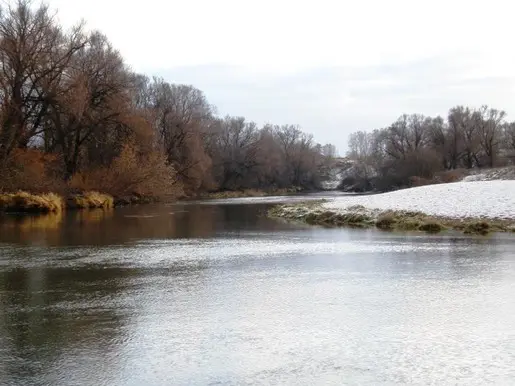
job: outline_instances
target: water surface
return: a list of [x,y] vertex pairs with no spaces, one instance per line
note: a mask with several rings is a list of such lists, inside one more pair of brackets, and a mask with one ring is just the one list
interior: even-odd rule
[[73,212],[62,216],[34,217],[0,216],[0,384],[15,385],[328,384],[513,384],[515,380],[515,240],[505,235],[484,238],[449,235],[400,234],[358,230],[317,228],[267,219],[264,215],[271,199],[229,200],[125,208],[112,211]]

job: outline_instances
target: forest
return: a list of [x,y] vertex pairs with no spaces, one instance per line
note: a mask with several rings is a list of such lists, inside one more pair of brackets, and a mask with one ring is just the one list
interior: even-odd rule
[[463,176],[467,170],[475,168],[490,168],[513,165],[515,158],[515,122],[507,121],[505,112],[485,105],[474,108],[459,105],[451,108],[446,117],[431,117],[420,114],[402,115],[391,125],[371,131],[358,131],[350,135],[348,157],[353,164],[342,184],[342,189],[364,191],[372,190],[385,191],[404,187],[415,186],[438,182],[452,182]]
[[34,4],[29,0],[20,0],[12,5],[2,7],[0,15],[0,192],[28,191],[34,193],[54,192],[61,195],[90,191],[104,192],[115,197],[136,196],[157,198],[194,196],[202,192],[231,191],[250,189],[267,191],[281,189],[315,189],[319,187],[323,168],[336,153],[333,145],[322,146],[296,125],[265,125],[261,127],[241,116],[219,116],[202,91],[189,84],[173,84],[161,78],[135,73],[103,34],[98,31],[87,32],[84,23],[66,31],[56,21],[55,15],[46,4]]

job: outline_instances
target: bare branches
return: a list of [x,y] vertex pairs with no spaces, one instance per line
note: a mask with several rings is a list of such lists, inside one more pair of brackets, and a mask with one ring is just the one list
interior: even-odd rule
[[[27,152],[29,147],[43,154],[52,154],[56,172],[67,184],[76,188],[90,186],[88,179],[119,194],[131,190],[148,193],[141,184],[153,185],[153,191],[161,173],[161,180],[183,186],[188,195],[201,189],[259,187],[300,185],[310,187],[317,185],[321,160],[336,155],[334,147],[315,144],[312,137],[293,125],[259,127],[242,117],[215,117],[216,111],[202,91],[190,85],[170,83],[161,78],[152,78],[131,72],[118,52],[100,31],[85,34],[82,22],[65,32],[45,4],[35,7],[31,0],[18,0],[13,6],[0,8],[0,181],[11,164],[27,157],[13,157],[13,153]],[[102,172],[114,180],[112,184],[104,184],[99,180]],[[142,163],[142,172],[138,171],[138,163]]]
[[404,115],[386,129],[377,130],[372,133],[356,132],[350,136],[348,157],[357,162],[355,169],[360,176],[367,178],[371,175],[378,180],[387,180],[384,186],[391,188],[409,185],[411,177],[433,178],[434,174],[442,170],[488,166],[492,167],[505,164],[515,157],[515,136],[513,126],[505,121],[506,113],[484,105],[476,109],[462,106],[456,106],[450,109],[446,121],[441,117],[427,117],[418,114]]

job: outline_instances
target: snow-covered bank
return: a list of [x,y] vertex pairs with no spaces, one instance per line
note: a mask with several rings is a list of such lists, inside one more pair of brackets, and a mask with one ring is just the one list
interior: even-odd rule
[[469,175],[466,176],[461,180],[465,182],[480,181],[503,180],[515,180],[515,167],[509,166],[510,167],[505,167],[489,169],[472,169],[469,171]]
[[361,228],[374,227],[391,230],[437,232],[447,229],[452,229],[473,234],[486,234],[492,232],[515,232],[515,181],[491,181],[459,182],[446,184],[430,185],[381,194],[357,196],[341,196],[321,201],[304,202],[277,206],[270,211],[268,216],[296,221],[302,221],[315,225],[360,227]]
[[430,185],[374,195],[341,197],[336,198],[321,205],[325,209],[337,212],[345,212],[348,207],[360,205],[368,209],[407,211],[417,211],[428,215],[452,218],[492,218],[515,219],[515,181],[511,180],[460,182],[444,184]]

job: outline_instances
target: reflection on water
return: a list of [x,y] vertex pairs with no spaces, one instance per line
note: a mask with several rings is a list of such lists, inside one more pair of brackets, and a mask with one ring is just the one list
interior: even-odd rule
[[259,228],[259,218],[255,208],[244,206],[225,211],[221,211],[212,206],[183,204],[176,206],[144,206],[111,210],[101,210],[72,211],[62,214],[57,214],[34,216],[23,216],[5,215],[0,218],[0,242],[19,244],[44,243],[49,246],[70,245],[103,245],[120,244],[142,239],[167,238],[212,237],[215,233],[235,224],[234,219],[238,223],[252,221]]
[[473,238],[457,235],[394,234],[371,231],[316,228],[274,221],[263,217],[267,204],[241,204],[192,203],[125,208],[112,211],[87,211],[40,217],[3,216],[0,220],[0,385],[89,385],[250,384],[486,384],[511,384],[515,378],[515,304],[515,242],[508,236]]

